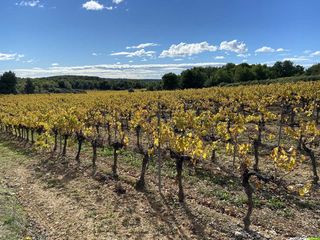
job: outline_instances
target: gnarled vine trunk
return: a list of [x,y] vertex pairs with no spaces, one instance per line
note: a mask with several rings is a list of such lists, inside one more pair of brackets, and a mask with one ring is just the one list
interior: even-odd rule
[[177,175],[177,179],[179,190],[178,194],[179,202],[184,202],[185,197],[183,188],[182,179],[183,163],[184,158],[182,157],[180,157],[176,159],[176,165]]
[[317,165],[315,156],[313,150],[308,147],[307,147],[306,143],[302,141],[302,145],[303,149],[310,158],[312,166],[313,178],[313,182],[314,184],[318,184],[319,180],[319,177],[317,173]]
[[77,153],[76,158],[77,163],[80,164],[80,156],[82,148],[82,146],[84,139],[82,136],[78,136],[77,138],[78,144],[78,149]]
[[64,140],[63,149],[62,156],[66,156],[67,148],[68,135],[66,135],[64,136]]
[[148,153],[145,153],[143,159],[142,163],[142,167],[140,177],[136,184],[136,189],[139,190],[143,190],[145,187],[145,176],[147,169],[147,165],[149,161],[149,157]]
[[243,217],[244,226],[244,230],[246,231],[250,231],[251,217],[253,210],[253,189],[249,182],[250,176],[249,171],[246,167],[243,171],[242,176],[242,185],[247,196],[247,203],[248,207],[247,212],[244,218]]

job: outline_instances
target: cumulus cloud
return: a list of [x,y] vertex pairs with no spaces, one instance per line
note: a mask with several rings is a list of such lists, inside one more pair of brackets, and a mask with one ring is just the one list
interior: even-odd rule
[[288,52],[289,50],[283,48],[280,48],[276,49],[276,52]]
[[309,55],[313,57],[320,56],[320,51],[316,51],[312,53]]
[[113,0],[111,1],[115,4],[119,4],[123,2],[123,0]]
[[159,46],[159,44],[153,43],[144,43],[134,46],[129,46],[125,48],[127,49],[141,49],[149,47]]
[[221,50],[235,52],[239,54],[241,53],[245,53],[249,50],[244,42],[240,42],[237,40],[233,40],[231,41],[225,41],[221,42],[220,47],[219,49]]
[[264,46],[255,50],[256,53],[271,53],[275,52],[275,49],[274,49],[270,47]]
[[43,4],[41,4],[40,0],[32,0],[30,1],[21,1],[16,3],[17,6],[30,7],[42,7],[40,8],[44,7]]
[[86,10],[90,10],[97,11],[102,10],[104,9],[104,5],[99,3],[100,2],[93,0],[89,0],[91,1],[88,1],[84,3],[83,3],[82,7],[86,9]]
[[10,54],[0,53],[0,61],[5,61],[14,60],[16,55],[17,54]]
[[264,46],[255,50],[256,53],[267,53],[282,52],[286,52],[289,51],[283,48],[279,48],[275,49],[267,46]]
[[108,78],[125,78],[148,79],[160,79],[165,73],[170,72],[180,73],[182,71],[193,67],[220,66],[225,65],[225,63],[208,62],[206,63],[184,63],[162,64],[143,64],[139,65],[129,64],[120,64],[98,65],[79,66],[69,67],[57,66],[59,67],[42,68],[20,69],[14,69],[13,71],[20,77],[40,77],[60,75],[79,75],[96,76]]
[[59,66],[59,63],[52,63],[51,66],[55,67]]
[[204,52],[213,52],[217,50],[217,47],[209,44],[208,42],[194,43],[189,44],[181,42],[181,43],[177,45],[173,44],[168,50],[164,50],[160,55],[160,58],[170,57],[174,58],[175,57],[183,57],[190,56]]
[[139,50],[138,50],[134,52],[129,52],[123,51],[125,52],[118,52],[112,53],[109,55],[113,56],[117,56],[134,57],[152,57],[154,56],[156,52],[154,51],[146,51],[143,49]]
[[222,56],[216,56],[215,59],[224,59],[226,57]]
[[19,60],[25,56],[22,54],[12,53],[14,54],[8,53],[0,53],[0,61],[10,61],[12,60],[21,61]]

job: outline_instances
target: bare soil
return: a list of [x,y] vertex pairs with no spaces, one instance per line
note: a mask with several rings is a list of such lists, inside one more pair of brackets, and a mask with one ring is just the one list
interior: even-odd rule
[[[252,216],[252,233],[248,234],[242,231],[242,220],[246,211],[246,199],[238,176],[227,171],[223,157],[219,156],[218,164],[207,163],[199,166],[194,170],[185,166],[184,175],[184,183],[187,203],[182,204],[178,202],[174,163],[169,160],[165,162],[162,170],[163,180],[162,193],[158,191],[156,174],[157,166],[154,162],[150,162],[146,178],[147,190],[139,193],[134,187],[139,176],[142,157],[129,151],[124,151],[120,154],[119,165],[119,181],[111,178],[112,152],[109,148],[99,152],[98,165],[98,174],[94,178],[91,173],[90,148],[84,151],[81,165],[77,166],[72,156],[65,158],[45,153],[40,155],[28,150],[29,146],[14,140],[8,141],[2,140],[0,146],[0,181],[15,197],[23,209],[26,219],[17,239],[25,238],[29,236],[33,239],[280,239],[289,239],[293,237],[320,236],[320,196],[319,189],[315,189],[311,194],[303,198],[286,192],[281,186],[271,183],[256,189],[254,194],[256,207]],[[115,190],[119,188],[125,191],[121,194]],[[305,171],[310,172],[309,166],[305,165]],[[0,227],[0,238],[4,234]]]

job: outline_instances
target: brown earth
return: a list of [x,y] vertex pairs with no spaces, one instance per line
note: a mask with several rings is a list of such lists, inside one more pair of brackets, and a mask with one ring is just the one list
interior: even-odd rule
[[[272,183],[265,185],[260,189],[256,189],[255,198],[256,207],[252,216],[252,233],[248,235],[242,231],[242,219],[246,211],[245,197],[238,177],[223,170],[225,166],[207,163],[197,167],[196,171],[185,168],[184,177],[186,200],[186,204],[180,204],[177,200],[177,186],[175,180],[175,169],[172,162],[166,161],[162,170],[163,180],[162,195],[158,192],[156,173],[156,163],[150,163],[146,179],[148,189],[144,192],[135,191],[134,185],[139,176],[142,157],[136,154],[124,151],[120,154],[119,169],[120,181],[113,180],[110,176],[112,160],[111,151],[107,149],[99,152],[98,166],[98,178],[91,177],[90,158],[90,149],[85,150],[80,167],[77,167],[72,157],[64,159],[46,154],[40,155],[26,149],[30,145],[23,145],[16,141],[3,141],[0,145],[0,179],[16,196],[28,217],[28,223],[23,237],[30,236],[34,239],[280,239],[287,239],[291,237],[314,236],[320,236],[320,198],[319,189],[315,189],[311,194],[302,199],[296,195],[287,193],[282,187]],[[124,189],[125,194],[118,194],[115,190],[119,188]],[[223,162],[221,155],[218,162]],[[304,168],[309,172],[309,165]]]

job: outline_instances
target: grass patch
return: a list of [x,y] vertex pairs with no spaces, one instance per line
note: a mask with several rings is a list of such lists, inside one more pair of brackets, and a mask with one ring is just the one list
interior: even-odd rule
[[[246,196],[241,194],[241,195],[234,197],[231,199],[231,203],[236,206],[239,207],[243,207],[243,205],[247,205],[248,201],[247,202],[247,198]],[[258,197],[253,196],[253,201],[254,207],[260,208],[263,204],[261,200],[262,199],[256,198]]]
[[275,197],[273,197],[269,199],[266,204],[267,206],[268,207],[274,210],[285,209],[286,207],[286,203],[281,200],[282,199]]
[[294,218],[295,215],[292,210],[288,208],[284,208],[283,210],[278,213],[279,215],[289,219],[290,218]]
[[12,240],[21,239],[26,232],[27,224],[27,217],[21,206],[14,195],[14,194],[4,187],[0,185],[0,240]]

